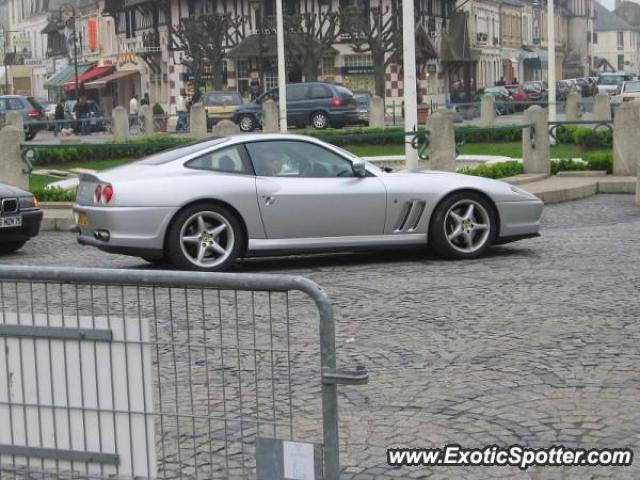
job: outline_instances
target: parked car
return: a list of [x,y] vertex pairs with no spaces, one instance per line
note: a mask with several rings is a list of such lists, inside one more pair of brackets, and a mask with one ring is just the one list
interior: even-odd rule
[[226,270],[240,257],[263,254],[324,251],[348,251],[359,248],[411,246],[424,249],[427,245],[444,258],[469,259],[483,255],[493,245],[538,236],[543,204],[537,197],[508,183],[485,178],[446,172],[393,172],[373,165],[340,148],[311,137],[281,134],[250,134],[213,139],[162,152],[126,166],[80,176],[74,212],[78,242],[109,252],[138,256],[154,261],[165,258],[177,267],[205,271]]
[[[323,129],[331,126],[337,128],[347,125],[359,124],[359,117],[356,99],[351,91],[343,86],[330,83],[316,82],[304,83],[290,84],[286,86],[287,102],[287,120],[290,125],[303,128],[310,125],[317,129]],[[233,117],[234,122],[238,124],[242,132],[250,132],[257,128],[261,128],[262,103],[268,99],[278,102],[278,89],[273,89],[266,92],[254,101],[240,105],[235,111]]]
[[527,86],[532,86],[536,89],[542,92],[546,99],[547,95],[547,86],[546,82],[538,80],[534,81],[528,81],[524,82],[523,86],[524,87],[526,92]]
[[368,91],[354,91],[353,94],[357,104],[358,112],[358,120],[364,125],[369,126],[369,104],[371,99],[373,95]]
[[[6,122],[6,114],[10,111],[17,111],[22,115],[24,123],[25,139],[29,141],[34,139],[38,131],[42,130],[45,126],[44,122],[45,118],[43,108],[34,97],[17,95],[2,95],[0,98],[0,128],[4,126]],[[35,124],[29,122],[41,122]]]
[[483,94],[489,94],[494,96],[496,104],[496,114],[502,115],[511,114],[515,112],[515,106],[512,98],[508,90],[503,86],[495,86],[484,89]]
[[209,129],[218,122],[223,119],[232,120],[234,111],[243,103],[241,95],[237,92],[233,91],[213,91],[211,92],[206,92],[202,94],[202,100],[207,116],[207,126]]
[[523,90],[527,97],[527,101],[535,103],[542,103],[546,102],[547,96],[546,92],[543,88],[539,83],[535,82],[536,83],[526,83],[522,85]]
[[19,249],[31,238],[35,236],[39,233],[40,226],[43,215],[36,198],[30,193],[21,189],[2,183],[0,183],[0,253],[8,253],[13,252]]
[[613,73],[603,73],[599,74],[598,79],[598,91],[601,92],[607,93],[612,96],[617,90],[620,85],[625,81],[633,80],[632,75],[619,72],[615,72]]
[[633,80],[631,81],[626,81],[621,84],[616,92],[611,99],[611,105],[616,106],[628,101],[632,101],[640,98],[640,80]]

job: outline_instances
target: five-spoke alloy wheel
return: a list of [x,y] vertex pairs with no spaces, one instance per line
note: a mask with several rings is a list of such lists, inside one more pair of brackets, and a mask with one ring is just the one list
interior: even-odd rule
[[438,206],[431,223],[430,234],[430,243],[437,254],[445,258],[456,259],[475,258],[483,254],[491,245],[494,241],[497,233],[495,215],[492,207],[484,197],[472,192],[462,192],[450,196]]
[[207,271],[220,271],[226,269],[239,256],[242,245],[242,231],[236,217],[224,208],[216,205],[196,205],[183,210],[173,222],[169,235],[168,251],[172,262],[179,267]]

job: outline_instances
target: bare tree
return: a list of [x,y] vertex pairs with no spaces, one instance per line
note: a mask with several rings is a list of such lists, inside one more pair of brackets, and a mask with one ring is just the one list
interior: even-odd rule
[[285,44],[289,58],[300,68],[306,81],[316,81],[318,76],[318,68],[326,54],[332,51],[332,45],[337,42],[341,34],[341,13],[333,11],[324,12],[308,12],[286,16],[284,20],[285,32]]
[[344,25],[344,34],[349,36],[354,52],[371,54],[374,68],[375,86],[376,95],[384,97],[385,89],[385,73],[388,66],[393,63],[399,63],[402,59],[402,44],[401,11],[396,2],[392,2],[391,6],[381,7],[382,6],[370,7],[368,11],[358,7],[349,7],[343,11]]
[[235,47],[243,37],[243,31],[242,27],[246,19],[242,16],[236,16],[226,13],[213,13],[194,17],[184,18],[176,29],[176,36],[184,49],[186,59],[182,61],[191,71],[194,75],[194,82],[196,87],[201,85],[205,65],[211,65],[214,89],[221,89],[223,84],[223,60],[227,49]]

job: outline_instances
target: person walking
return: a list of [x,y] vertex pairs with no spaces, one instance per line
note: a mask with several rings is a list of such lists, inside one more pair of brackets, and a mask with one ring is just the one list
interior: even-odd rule
[[64,125],[63,124],[65,119],[64,100],[62,99],[57,102],[55,109],[54,118],[55,123],[54,126],[54,136],[58,136],[62,129]]
[[181,92],[176,99],[176,110],[178,117],[176,128],[177,131],[187,131],[187,108],[185,96]]
[[138,113],[138,101],[137,96],[135,93],[130,100],[129,105],[129,127],[131,128],[132,125],[137,121]]
[[146,92],[140,102],[140,105],[150,105],[150,100],[148,92],[147,94]]
[[86,95],[82,95],[79,101],[75,104],[74,110],[76,114],[76,119],[80,120],[80,135],[88,135],[88,127],[89,123],[88,121],[88,117],[90,113]]
[[191,101],[192,105],[200,102],[201,100],[202,94],[199,88],[196,88],[192,97]]

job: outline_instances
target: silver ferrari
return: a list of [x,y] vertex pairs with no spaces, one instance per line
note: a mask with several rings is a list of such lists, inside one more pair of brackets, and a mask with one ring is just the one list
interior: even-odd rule
[[306,252],[355,250],[363,248],[430,247],[440,256],[451,259],[477,258],[493,245],[538,236],[543,202],[528,192],[504,182],[472,176],[435,171],[412,173],[379,168],[338,147],[305,136],[277,134],[248,134],[209,140],[162,152],[123,167],[81,176],[74,213],[79,243],[96,247],[104,251],[141,257],[151,262],[168,261],[180,268],[213,271],[225,270],[239,257]]

